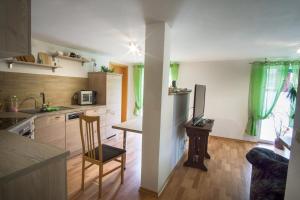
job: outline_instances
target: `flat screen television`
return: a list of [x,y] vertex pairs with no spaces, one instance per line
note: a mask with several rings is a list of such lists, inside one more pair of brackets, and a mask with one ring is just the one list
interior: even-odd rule
[[204,115],[205,101],[206,86],[204,85],[200,85],[196,84],[195,87],[194,94],[194,98],[193,115],[193,125],[197,125],[202,119]]

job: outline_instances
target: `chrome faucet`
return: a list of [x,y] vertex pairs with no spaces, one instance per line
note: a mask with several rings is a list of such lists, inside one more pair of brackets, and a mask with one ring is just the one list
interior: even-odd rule
[[42,109],[45,109],[47,107],[45,97],[45,93],[43,92],[41,92],[40,95],[42,98]]

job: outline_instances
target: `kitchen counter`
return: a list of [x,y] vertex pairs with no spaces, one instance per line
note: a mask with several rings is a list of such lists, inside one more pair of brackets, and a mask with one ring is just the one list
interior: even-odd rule
[[105,107],[105,105],[88,105],[84,106],[76,105],[68,105],[64,107],[68,107],[72,109],[60,110],[61,111],[46,112],[34,114],[36,117],[47,116],[59,114],[63,114],[75,112],[85,111],[91,109],[103,107]]
[[29,173],[34,170],[53,161],[53,160],[66,157],[68,154],[68,152],[59,149],[45,144],[38,143],[30,139],[13,134],[6,131],[0,131],[0,178],[0,183],[8,181],[12,179],[23,175]]
[[33,114],[28,114],[20,112],[0,112],[0,118],[23,118],[25,119],[12,126],[4,130],[0,130],[0,181],[7,180],[23,174],[27,173],[36,168],[42,165],[46,164],[54,159],[65,157],[70,153],[55,147],[37,142],[28,138],[17,135],[8,131],[9,130],[21,124],[30,119],[39,117],[44,116],[70,113],[74,112],[83,111],[95,108],[104,107],[103,105],[93,105],[85,106],[73,105],[71,106],[67,106],[73,109],[58,111],[41,113]]
[[65,114],[75,112],[85,111],[91,109],[105,107],[105,105],[88,105],[84,106],[76,105],[70,105],[65,107],[69,107],[70,109],[63,110],[59,111],[47,112],[33,114],[29,114],[21,112],[0,112],[0,119],[3,118],[24,118],[24,120],[20,121],[16,124],[7,128],[7,129],[4,130],[9,130],[28,120],[31,120],[38,117],[55,115],[60,114]]
[[167,94],[172,95],[182,95],[191,93],[191,90],[181,90],[177,91],[169,91],[169,93]]

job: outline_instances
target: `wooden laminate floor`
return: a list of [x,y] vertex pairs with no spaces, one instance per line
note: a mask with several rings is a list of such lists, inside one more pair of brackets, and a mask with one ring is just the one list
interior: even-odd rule
[[[159,199],[164,200],[228,200],[226,199],[239,200],[248,199],[249,194],[251,170],[251,166],[245,158],[245,154],[257,144],[248,142],[242,142],[214,137],[210,137],[209,140],[208,150],[211,156],[211,160],[206,160],[206,164],[208,168],[208,172],[204,172],[200,170],[191,168],[185,167],[180,163],[179,167],[175,169],[175,173]],[[155,198],[143,193],[139,193],[141,165],[141,144],[142,136],[138,134],[129,133],[127,142],[127,161],[125,175],[124,184],[120,186],[120,172],[119,170],[107,176],[103,180],[103,199],[134,200],[151,200]],[[97,166],[89,168],[86,172],[85,191],[80,191],[81,181],[81,157],[79,156],[68,161],[68,195],[70,199],[97,199],[98,195],[98,170]],[[122,139],[117,138],[108,142],[108,144],[121,147],[122,145]],[[114,166],[114,164],[108,164],[104,169],[105,171]],[[272,145],[263,145],[268,148],[272,148]],[[187,155],[185,155],[184,161]]]

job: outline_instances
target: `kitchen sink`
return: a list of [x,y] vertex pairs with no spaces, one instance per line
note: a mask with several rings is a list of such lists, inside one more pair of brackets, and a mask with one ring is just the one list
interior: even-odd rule
[[50,106],[48,107],[44,110],[40,109],[35,109],[23,110],[19,111],[23,113],[34,114],[43,113],[52,112],[64,110],[69,110],[74,108],[62,106]]

